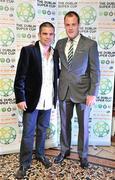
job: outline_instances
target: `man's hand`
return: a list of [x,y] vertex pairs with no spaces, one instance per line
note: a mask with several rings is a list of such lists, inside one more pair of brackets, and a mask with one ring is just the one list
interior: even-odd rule
[[26,102],[24,101],[17,104],[17,106],[18,108],[24,111],[26,111],[27,107]]
[[94,104],[95,104],[96,100],[96,96],[87,96],[86,101],[86,105],[91,106]]

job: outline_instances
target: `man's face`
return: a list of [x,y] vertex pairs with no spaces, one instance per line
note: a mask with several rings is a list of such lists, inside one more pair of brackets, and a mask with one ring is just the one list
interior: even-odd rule
[[40,41],[43,46],[47,46],[48,47],[49,46],[50,47],[54,39],[54,29],[51,27],[42,27],[41,32],[39,34]]
[[71,17],[67,16],[64,21],[64,25],[65,25],[66,32],[69,38],[72,39],[74,38],[78,35],[79,31],[79,25],[77,17],[74,15]]

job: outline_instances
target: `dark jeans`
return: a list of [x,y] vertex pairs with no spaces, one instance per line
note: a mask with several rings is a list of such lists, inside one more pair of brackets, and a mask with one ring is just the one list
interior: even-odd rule
[[39,155],[44,155],[45,140],[46,136],[46,131],[49,126],[50,117],[51,111],[51,109],[47,110],[36,110],[30,113],[26,112],[23,113],[23,130],[21,143],[20,152],[20,165],[26,166],[30,165],[32,158],[32,154],[34,139],[35,131],[36,129],[36,143],[35,141],[36,149],[36,156]]

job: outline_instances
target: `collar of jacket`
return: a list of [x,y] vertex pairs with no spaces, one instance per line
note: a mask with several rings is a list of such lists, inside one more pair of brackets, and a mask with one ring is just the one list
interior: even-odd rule
[[[39,41],[41,40],[37,41],[36,40],[35,45],[37,47],[39,47]],[[54,51],[54,49],[51,45],[50,49],[53,49]]]

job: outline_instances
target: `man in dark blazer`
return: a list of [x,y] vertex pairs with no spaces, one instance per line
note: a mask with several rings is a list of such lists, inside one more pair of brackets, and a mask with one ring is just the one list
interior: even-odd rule
[[61,66],[61,71],[59,81],[59,95],[60,105],[61,127],[61,133],[60,137],[61,151],[60,153],[54,160],[55,163],[61,163],[66,156],[70,155],[71,137],[71,119],[73,115],[73,109],[75,105],[78,118],[79,129],[78,140],[78,151],[80,159],[80,164],[82,168],[88,167],[88,126],[90,107],[92,105],[95,103],[96,97],[98,92],[100,75],[99,60],[98,55],[97,44],[95,41],[88,38],[79,33],[80,20],[79,16],[76,12],[72,11],[66,14],[64,18],[64,23],[66,31],[68,38],[65,38],[58,41],[56,45],[56,49],[57,49],[59,54]]
[[40,25],[39,30],[39,39],[41,39],[34,44],[36,45],[30,45],[22,48],[17,68],[14,85],[15,96],[16,98],[16,103],[19,109],[23,110],[23,130],[20,151],[20,167],[16,174],[16,178],[19,179],[23,178],[26,174],[27,169],[29,168],[31,163],[34,138],[35,131],[36,129],[36,158],[47,168],[51,166],[51,162],[46,157],[44,153],[45,140],[46,136],[46,130],[49,126],[50,117],[52,105],[56,108],[57,90],[57,81],[59,69],[58,68],[58,61],[56,51],[51,46],[54,39],[54,35],[55,31],[54,27],[50,22],[45,22]]

